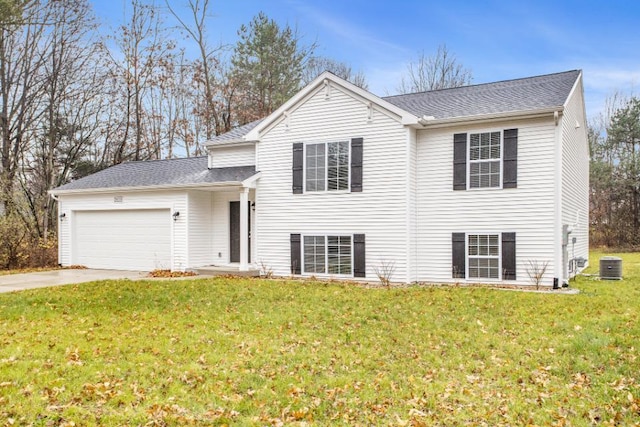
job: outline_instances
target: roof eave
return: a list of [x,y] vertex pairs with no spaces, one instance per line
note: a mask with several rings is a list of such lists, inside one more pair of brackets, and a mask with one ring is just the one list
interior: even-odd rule
[[499,121],[512,118],[515,119],[522,119],[542,117],[556,113],[562,113],[565,106],[555,106],[533,110],[526,110],[494,113],[466,116],[438,119],[431,119],[424,117],[418,120],[416,124],[411,124],[415,129],[421,129],[441,127],[464,123],[477,123]]
[[249,140],[242,138],[237,138],[229,140],[220,142],[209,141],[204,143],[203,145],[208,148],[224,147],[233,146],[253,145],[259,141],[255,140]]
[[244,182],[250,179],[251,177],[243,181],[229,181],[208,183],[179,184],[144,186],[118,187],[93,188],[79,189],[59,190],[53,189],[47,192],[52,196],[97,193],[130,192],[149,191],[171,190],[188,189],[196,189],[200,188],[204,189],[222,187],[242,187]]

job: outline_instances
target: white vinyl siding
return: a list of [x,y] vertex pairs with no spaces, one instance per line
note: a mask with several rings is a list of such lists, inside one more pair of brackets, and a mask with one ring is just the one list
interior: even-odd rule
[[[553,277],[554,229],[554,163],[555,127],[552,115],[546,118],[498,122],[491,126],[495,129],[518,129],[518,187],[488,191],[454,191],[451,185],[453,178],[453,135],[457,133],[472,133],[478,131],[477,125],[417,130],[417,275],[419,281],[436,282],[456,282],[451,276],[452,231],[465,233],[479,229],[486,234],[499,234],[502,229],[518,234],[516,273],[517,282],[527,284],[526,265],[527,260],[549,261],[549,270],[542,282],[551,286]],[[475,282],[479,280],[466,279]]]
[[[382,261],[393,262],[396,268],[393,281],[406,282],[408,264],[406,214],[407,210],[407,152],[408,134],[405,127],[396,119],[374,107],[371,120],[367,121],[368,103],[352,93],[332,85],[328,99],[324,87],[311,93],[306,99],[289,110],[288,125],[282,120],[264,132],[257,147],[261,175],[256,193],[258,260],[262,259],[271,267],[276,275],[289,275],[291,271],[290,252],[282,249],[290,247],[290,234],[335,236],[360,234],[366,234],[366,279],[376,278],[373,268]],[[363,138],[363,191],[307,191],[303,194],[292,194],[292,143],[303,142],[307,145],[314,143],[348,141],[359,137]]]
[[212,205],[212,197],[215,193],[204,191],[190,191],[188,194],[188,233],[189,268],[209,265],[213,264],[214,260],[213,245],[213,228]]
[[[588,259],[589,253],[589,153],[587,134],[587,123],[583,106],[582,80],[580,79],[576,84],[573,92],[566,104],[561,123],[562,160],[561,211],[562,224],[570,226],[573,230],[569,237],[569,245],[567,249],[567,260],[580,257]],[[576,244],[571,242],[575,236]],[[570,272],[571,277],[576,272]]]
[[224,147],[209,147],[209,163],[211,168],[219,168],[255,165],[255,146],[252,144]]

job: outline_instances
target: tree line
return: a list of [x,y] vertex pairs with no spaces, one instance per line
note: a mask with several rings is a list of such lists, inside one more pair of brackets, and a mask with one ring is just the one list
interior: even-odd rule
[[590,157],[590,238],[592,246],[603,246],[633,250],[640,250],[640,98],[634,96],[626,97],[616,92],[608,101],[606,110],[589,128]]
[[[307,43],[295,27],[280,24],[261,12],[237,30],[237,40],[233,44],[212,43],[209,35],[212,10],[210,0],[188,0],[179,9],[168,1],[160,6],[141,0],[128,0],[126,18],[108,36],[95,16],[88,0],[0,0],[0,267],[18,265],[27,248],[36,248],[36,263],[55,262],[56,205],[46,192],[57,186],[120,162],[203,155],[203,142],[237,127],[268,115],[326,69],[365,89],[369,86],[363,73],[340,61],[316,55],[318,43]],[[640,248],[640,98],[613,96],[605,113],[589,126],[591,243],[597,246]],[[434,55],[421,54],[408,65],[396,92],[405,93],[469,85],[473,76],[444,45],[440,45]]]
[[[251,22],[239,28],[235,45],[212,44],[207,34],[211,7],[209,0],[188,0],[186,6],[177,10],[167,2],[162,7],[140,0],[131,0],[127,7],[126,18],[117,29],[105,35],[87,0],[0,0],[0,218],[0,241],[13,240],[16,247],[31,236],[46,242],[56,232],[56,205],[47,190],[120,162],[201,155],[203,142],[229,130],[269,114],[326,68],[366,89],[367,84],[362,73],[353,71],[349,65],[315,55],[316,43],[306,44],[295,28],[279,24],[262,13],[257,14]],[[17,248],[16,253],[0,257],[0,264],[16,264]],[[170,20],[178,25],[166,24]]]
[[[209,35],[212,10],[211,0],[187,0],[179,9],[167,0],[159,6],[146,0],[128,0],[125,17],[118,27],[107,32],[96,18],[88,0],[0,0],[0,267],[22,265],[27,258],[38,258],[37,263],[55,263],[56,204],[47,191],[70,181],[122,162],[203,155],[203,142],[227,131],[270,114],[323,71],[328,70],[366,90],[368,84],[362,72],[353,70],[349,64],[316,54],[318,43],[307,43],[295,27],[281,25],[261,12],[237,30],[237,41],[232,44],[212,43]],[[407,92],[462,85],[471,82],[471,75],[443,45],[434,57],[423,55],[411,63],[398,91]]]

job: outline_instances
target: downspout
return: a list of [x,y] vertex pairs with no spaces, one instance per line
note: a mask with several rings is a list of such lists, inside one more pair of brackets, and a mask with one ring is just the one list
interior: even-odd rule
[[412,141],[411,134],[413,130],[409,127],[406,127],[407,132],[406,137],[407,142],[406,147],[406,192],[405,196],[406,206],[406,216],[405,220],[406,238],[406,270],[405,283],[411,283],[412,270],[415,268],[411,254],[411,247],[412,249],[411,241],[412,237],[411,222],[411,179],[412,175],[411,158],[411,143]]
[[553,281],[554,286],[562,287],[563,275],[563,263],[562,244],[563,240],[562,213],[562,128],[560,125],[559,111],[555,111],[553,116],[555,128],[555,148],[554,153],[555,157],[554,174],[554,233],[554,277]]
[[58,257],[58,266],[62,268],[62,264],[60,262],[62,253],[61,248],[61,244],[60,233],[61,225],[60,208],[59,197],[53,193],[49,192],[50,197],[55,201],[57,202],[57,211],[56,216],[58,224],[57,225],[57,231],[56,229],[57,235]]

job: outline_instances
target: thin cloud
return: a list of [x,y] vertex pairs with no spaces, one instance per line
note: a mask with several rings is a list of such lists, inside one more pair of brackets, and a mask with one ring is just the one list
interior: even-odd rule
[[604,68],[590,67],[586,66],[584,70],[585,74],[585,85],[595,90],[604,91],[624,90],[626,89],[635,87],[640,81],[640,66],[632,70],[618,68],[614,69],[610,68]]
[[383,55],[387,56],[390,50],[395,51],[401,54],[406,54],[408,50],[404,46],[377,38],[371,33],[359,27],[352,22],[343,19],[337,16],[329,14],[314,7],[306,4],[301,4],[297,2],[289,2],[293,7],[330,33],[341,39],[347,44],[357,47],[361,51],[365,51],[369,54]]

